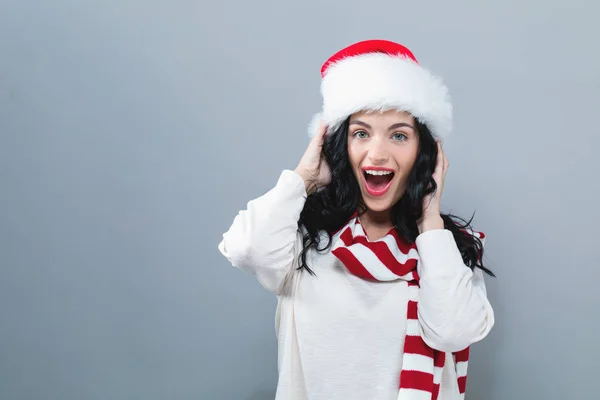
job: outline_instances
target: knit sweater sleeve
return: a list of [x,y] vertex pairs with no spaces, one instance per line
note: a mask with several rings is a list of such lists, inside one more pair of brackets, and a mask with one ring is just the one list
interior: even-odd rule
[[223,235],[222,240],[218,246],[219,250],[233,266],[256,276],[263,287],[272,292],[279,294],[282,289],[286,277],[291,270],[298,253],[297,244],[298,234],[298,220],[306,199],[306,191],[304,181],[295,171],[284,170],[281,174],[277,183],[273,188],[263,195],[247,203],[247,208],[238,213],[229,229]]
[[431,347],[437,350],[447,352],[460,351],[486,337],[494,324],[494,312],[488,300],[482,271],[477,268],[473,271],[465,265],[452,233],[445,229],[435,229],[423,233],[417,237],[416,242],[420,260],[419,264],[420,288],[418,314],[423,340]]

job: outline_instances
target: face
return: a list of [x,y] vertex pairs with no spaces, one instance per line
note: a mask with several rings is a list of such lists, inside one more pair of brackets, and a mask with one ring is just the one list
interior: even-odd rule
[[379,212],[388,211],[402,196],[406,188],[408,177],[417,157],[419,146],[419,139],[414,119],[409,113],[391,110],[380,113],[368,112],[355,113],[351,116],[348,133],[348,148],[349,158],[355,175],[359,183],[363,199],[369,211]]

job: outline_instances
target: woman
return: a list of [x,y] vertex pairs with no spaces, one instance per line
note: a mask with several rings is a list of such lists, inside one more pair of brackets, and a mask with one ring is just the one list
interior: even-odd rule
[[485,337],[494,324],[494,313],[487,299],[482,272],[492,273],[482,265],[483,236],[439,211],[448,162],[440,143],[451,130],[451,104],[444,84],[419,65],[412,53],[406,47],[389,41],[373,40],[356,43],[332,55],[322,67],[323,110],[311,123],[312,140],[296,169],[283,171],[274,189],[248,203],[247,209],[240,211],[218,248],[233,265],[254,274],[264,287],[279,296],[276,319],[279,379],[276,399],[345,400],[463,399],[465,391],[469,346]]

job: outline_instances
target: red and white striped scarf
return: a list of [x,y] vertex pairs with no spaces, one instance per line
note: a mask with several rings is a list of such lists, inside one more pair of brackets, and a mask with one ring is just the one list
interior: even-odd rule
[[[340,236],[331,251],[346,267],[351,273],[370,280],[383,281],[404,280],[408,282],[409,296],[407,311],[407,325],[402,366],[400,376],[398,400],[436,400],[439,394],[442,372],[445,362],[446,353],[432,349],[425,343],[420,335],[418,317],[419,279],[417,265],[419,258],[415,244],[409,244],[392,229],[384,238],[370,242],[356,216],[336,234]],[[453,354],[457,375],[460,398],[464,398],[466,386],[469,347]]]

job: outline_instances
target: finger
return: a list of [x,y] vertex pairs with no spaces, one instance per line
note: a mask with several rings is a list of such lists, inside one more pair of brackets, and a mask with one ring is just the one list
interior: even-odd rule
[[318,132],[318,134],[317,136],[321,137],[319,138],[324,138],[327,131],[327,127],[324,123],[323,121],[320,121]]
[[447,156],[440,141],[439,145],[442,161],[442,169],[444,173],[445,174],[446,174],[449,164]]
[[437,144],[437,149],[436,166],[435,168],[436,172],[443,172],[443,151],[441,147],[440,141],[438,139]]
[[314,141],[319,147],[323,144],[326,132],[327,132],[327,126],[321,121],[319,125],[319,127],[317,133],[314,138]]
[[448,158],[446,154],[444,154],[444,159],[445,161],[444,170],[446,174],[449,168],[449,162]]

